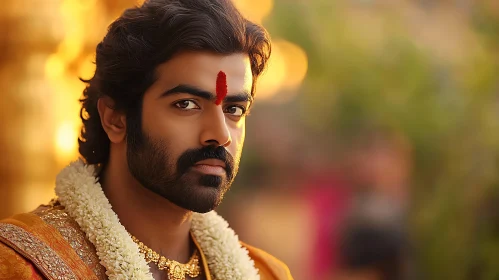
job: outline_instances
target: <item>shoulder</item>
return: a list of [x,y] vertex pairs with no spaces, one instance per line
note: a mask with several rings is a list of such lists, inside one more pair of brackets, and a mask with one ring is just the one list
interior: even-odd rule
[[250,257],[255,262],[255,266],[259,271],[262,280],[293,280],[290,271],[286,264],[281,261],[268,253],[258,248],[254,247],[242,242],[240,242],[243,247],[247,249]]
[[[42,205],[32,212],[19,214],[13,216],[0,221],[0,240],[5,246],[4,251],[8,249],[22,256],[45,275],[50,275],[55,276],[59,275],[72,274],[81,276],[85,279],[105,279],[105,269],[99,264],[99,260],[94,247],[88,239],[75,220],[70,217],[60,205],[52,204],[50,205]],[[39,255],[44,255],[41,260]],[[0,251],[0,256],[4,253]]]
[[35,267],[27,260],[15,251],[0,241],[0,279],[33,279],[35,280],[40,279],[44,279]]
[[96,275],[98,279],[107,279],[104,268],[101,264],[94,246],[86,236],[86,234],[74,219],[68,215],[63,206],[56,202],[51,202],[49,206],[42,205],[34,211],[32,213],[40,218],[44,223],[57,232],[59,239],[69,246],[67,249],[72,249],[76,255],[79,259],[78,261],[82,261]]

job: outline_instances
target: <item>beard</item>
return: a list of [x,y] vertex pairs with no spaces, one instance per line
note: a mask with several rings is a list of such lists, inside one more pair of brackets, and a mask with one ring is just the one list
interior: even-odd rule
[[[127,136],[127,160],[129,169],[133,177],[144,187],[182,208],[199,213],[206,213],[216,208],[221,202],[225,194],[229,189],[237,172],[239,160],[235,161],[231,154],[223,146],[206,146],[199,149],[190,149],[181,154],[174,164],[167,142],[157,139],[153,139],[140,130],[136,135],[131,134]],[[218,159],[225,163],[226,176],[204,174],[193,169],[196,163],[206,159]]]

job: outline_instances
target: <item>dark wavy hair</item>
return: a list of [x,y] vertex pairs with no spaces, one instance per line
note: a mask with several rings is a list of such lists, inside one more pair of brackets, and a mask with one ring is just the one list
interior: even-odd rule
[[110,140],[103,129],[97,107],[97,100],[105,95],[112,98],[115,104],[114,109],[124,112],[127,117],[127,134],[129,130],[129,119],[136,130],[140,123],[143,94],[156,80],[155,70],[158,65],[167,61],[180,51],[208,51],[224,55],[236,53],[248,53],[253,77],[252,95],[254,95],[256,80],[264,69],[270,55],[271,47],[269,35],[264,28],[244,18],[229,0],[148,0],[141,6],[128,9],[109,26],[107,34],[96,47],[96,70],[94,76],[88,80],[82,79],[87,85],[80,100],[82,107],[80,113],[83,125],[79,139],[79,152],[88,164],[106,164],[109,157]]

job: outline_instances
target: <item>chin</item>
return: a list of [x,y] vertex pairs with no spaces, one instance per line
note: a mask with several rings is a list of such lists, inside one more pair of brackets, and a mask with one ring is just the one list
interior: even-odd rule
[[187,204],[185,208],[194,212],[202,213],[206,213],[215,209],[219,206],[223,198],[223,194],[221,188],[222,187],[215,188],[211,186],[197,185],[199,186],[194,186],[195,190],[192,196],[187,199]]
[[199,184],[201,187],[205,187],[218,189],[222,189],[222,186],[226,185],[225,178],[215,175],[204,175],[199,177]]
[[223,197],[224,191],[223,187],[221,186],[206,185],[198,183],[199,184],[192,184],[185,186],[177,191],[162,194],[163,197],[171,202],[176,205],[187,210],[200,213],[206,213],[210,211],[215,209],[221,202]]
[[193,212],[205,213],[215,209],[221,202],[225,193],[228,189],[229,185],[225,176],[210,175],[191,172],[188,172],[173,183],[153,186],[148,188],[149,189],[177,206]]
[[211,212],[209,211],[215,210],[218,205],[219,204],[212,204],[208,206],[206,205],[201,206],[201,205],[192,206],[184,209],[194,212],[203,214],[206,213]]

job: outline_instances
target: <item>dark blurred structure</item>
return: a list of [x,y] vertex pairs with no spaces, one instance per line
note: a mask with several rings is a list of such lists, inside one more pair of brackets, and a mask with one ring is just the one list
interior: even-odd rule
[[373,221],[360,220],[347,225],[341,241],[340,256],[341,269],[337,277],[332,278],[344,279],[387,280],[401,280],[408,279],[408,241],[405,233],[400,228],[395,225],[377,223]]

